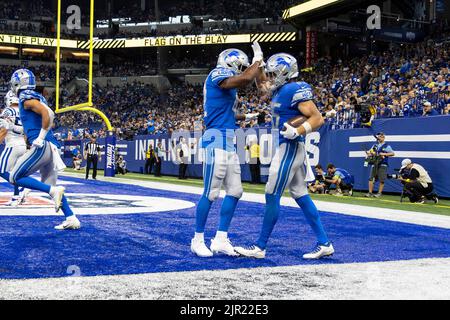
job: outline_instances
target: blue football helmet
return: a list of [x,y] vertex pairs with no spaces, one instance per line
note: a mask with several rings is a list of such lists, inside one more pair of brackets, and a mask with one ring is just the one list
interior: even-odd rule
[[14,95],[17,95],[18,91],[21,90],[30,90],[28,89],[34,90],[36,87],[36,80],[34,75],[30,70],[26,69],[19,69],[14,72],[11,78],[10,84],[11,88],[12,91]]
[[284,53],[280,53],[273,55],[267,60],[266,67],[266,71],[274,89],[278,88],[286,83],[291,79],[296,78],[299,76],[297,61],[292,55]]
[[227,49],[220,53],[218,60],[217,66],[232,70],[237,74],[240,74],[245,68],[249,66],[249,61],[248,57],[242,50],[236,49]]
[[14,94],[11,89],[10,91],[8,91],[4,98],[4,102],[7,108],[11,107],[12,104],[18,104],[19,102],[19,100],[15,94]]

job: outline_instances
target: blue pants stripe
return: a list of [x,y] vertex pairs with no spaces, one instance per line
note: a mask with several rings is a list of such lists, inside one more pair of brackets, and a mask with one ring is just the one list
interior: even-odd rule
[[22,164],[16,172],[14,173],[13,180],[16,181],[21,178],[24,177],[31,168],[36,165],[37,162],[40,161],[45,152],[47,146],[46,142],[43,148],[36,148],[30,157],[25,161]]
[[295,161],[296,156],[298,149],[298,144],[296,144],[293,152],[292,156],[288,157],[289,164],[288,164],[287,168],[287,172],[285,173],[283,186],[279,192],[280,196],[283,193],[286,187],[287,183],[289,179],[290,173],[293,165]]
[[210,150],[212,151],[207,151],[208,153],[206,161],[205,178],[204,177],[205,183],[205,191],[204,196],[208,197],[210,192],[212,181],[214,174],[215,153],[214,149]]
[[[286,150],[280,165],[280,167],[279,169],[283,168],[283,166],[285,162],[290,148],[290,144],[287,144]],[[281,173],[279,170],[278,174],[273,193],[275,194],[277,189],[280,182],[281,177]]]
[[283,192],[286,184],[289,178],[289,172],[295,159],[295,153],[292,152],[296,150],[296,146],[288,146],[290,147],[288,151],[286,153],[286,160],[284,164],[280,167],[280,171],[279,174],[280,180],[278,186],[275,190],[275,194],[280,195],[282,195]]
[[8,165],[9,158],[12,152],[13,148],[6,148],[3,152],[1,157],[0,164],[0,173],[5,173],[7,168],[7,163]]

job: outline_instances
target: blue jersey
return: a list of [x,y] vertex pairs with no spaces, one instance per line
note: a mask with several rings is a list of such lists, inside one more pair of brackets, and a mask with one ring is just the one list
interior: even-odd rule
[[214,129],[221,131],[223,142],[220,144],[215,145],[215,147],[229,150],[234,148],[234,132],[236,128],[235,111],[235,107],[237,103],[237,89],[224,89],[220,87],[220,83],[226,79],[235,76],[235,74],[232,70],[221,67],[217,67],[211,71],[206,80],[204,86],[204,122],[206,127],[206,131],[203,140],[203,147],[207,146],[213,141],[208,135],[208,130]]
[[[19,108],[20,116],[24,130],[24,133],[26,136],[29,144],[32,144],[34,140],[38,138],[42,127],[42,117],[38,114],[30,110],[25,109],[24,106],[25,101],[30,100],[38,100],[47,107],[48,105],[46,99],[38,93],[32,90],[24,90],[19,92]],[[50,142],[54,144],[59,147],[60,146],[51,129],[47,134],[45,140]]]
[[[298,108],[299,103],[305,102],[313,99],[313,91],[310,85],[304,82],[292,82],[287,84],[286,84],[274,92],[272,99],[272,114],[273,128],[281,131],[285,122],[294,117],[302,115]],[[285,139],[280,133],[279,139],[279,143],[294,142],[304,141],[304,136],[301,136],[294,140]]]
[[349,172],[344,169],[340,168],[336,168],[334,175],[335,176],[339,177],[343,182],[347,184],[351,184],[352,182],[352,178]]
[[339,96],[343,88],[343,85],[342,81],[338,80],[332,85],[331,90],[332,92],[335,97]]

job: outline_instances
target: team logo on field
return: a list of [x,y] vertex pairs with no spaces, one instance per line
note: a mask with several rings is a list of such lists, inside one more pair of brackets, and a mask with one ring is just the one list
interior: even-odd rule
[[[140,196],[109,194],[67,194],[72,209],[78,215],[104,215],[113,214],[117,215],[124,214],[153,213],[180,210],[191,208],[196,205],[192,202],[183,200],[160,197]],[[35,194],[31,193],[27,198],[25,204],[18,207],[9,207],[5,205],[10,199],[12,193],[0,192],[0,216],[23,215],[38,216],[61,215],[55,213],[53,209],[53,201],[49,198],[42,194]]]

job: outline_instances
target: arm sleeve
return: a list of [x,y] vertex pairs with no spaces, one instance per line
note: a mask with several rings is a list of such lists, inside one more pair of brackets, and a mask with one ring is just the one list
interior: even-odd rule
[[313,99],[313,92],[311,86],[310,86],[306,84],[305,85],[298,89],[294,94],[291,103],[291,108],[297,109],[298,105],[298,104],[304,102],[309,101]]
[[235,75],[234,72],[228,69],[223,68],[219,68],[212,71],[210,76],[211,80],[211,81],[215,86],[220,87],[220,83],[225,80]]
[[385,152],[389,153],[393,153],[394,151],[390,145],[388,145],[387,147],[386,145]]

